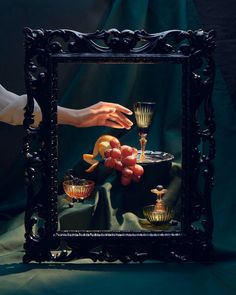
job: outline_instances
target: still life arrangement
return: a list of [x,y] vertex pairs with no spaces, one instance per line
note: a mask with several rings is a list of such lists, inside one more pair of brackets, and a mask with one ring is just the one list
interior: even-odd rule
[[124,187],[129,187],[132,183],[131,194],[133,189],[140,181],[143,189],[156,195],[156,204],[152,204],[147,206],[143,206],[142,210],[143,218],[152,225],[157,226],[168,223],[174,218],[175,212],[165,204],[163,197],[167,191],[158,182],[154,188],[147,185],[146,178],[142,179],[145,173],[145,170],[151,165],[156,165],[161,162],[171,162],[174,157],[170,154],[157,151],[150,151],[146,150],[148,132],[152,122],[155,106],[155,102],[137,102],[134,106],[134,112],[138,131],[140,146],[140,150],[134,147],[124,144],[122,144],[120,140],[114,136],[107,134],[100,136],[95,143],[91,154],[83,154],[83,160],[90,166],[84,170],[88,176],[86,179],[79,178],[73,175],[66,176],[63,182],[63,187],[69,201],[69,207],[73,207],[75,202],[83,202],[92,195],[96,184],[94,180],[89,179],[89,175],[97,169],[99,165],[103,165],[105,168],[116,171],[116,174],[119,180],[120,185]]
[[128,185],[133,181],[138,182],[143,174],[144,170],[142,166],[137,163],[137,159],[138,149],[134,148],[127,145],[121,145],[119,140],[115,137],[107,135],[102,136],[96,141],[94,149],[93,154],[84,154],[82,158],[92,166],[85,171],[92,172],[96,168],[99,163],[100,162],[94,158],[99,154],[104,160],[104,166],[108,168],[113,168],[121,172],[121,181],[122,185]]

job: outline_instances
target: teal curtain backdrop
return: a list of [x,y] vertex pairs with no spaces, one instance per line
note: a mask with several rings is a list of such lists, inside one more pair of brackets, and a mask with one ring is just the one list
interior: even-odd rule
[[[1,135],[0,154],[1,159],[0,174],[0,257],[0,288],[1,294],[31,294],[38,294],[63,291],[70,287],[71,291],[82,290],[93,293],[94,288],[103,287],[103,294],[113,293],[117,294],[124,290],[137,293],[146,292],[152,293],[163,292],[167,294],[189,290],[192,294],[207,293],[235,294],[235,266],[236,228],[234,220],[235,210],[235,166],[236,128],[234,103],[218,66],[213,98],[215,109],[217,149],[215,183],[212,199],[214,217],[215,221],[214,242],[223,260],[213,266],[189,265],[184,266],[168,265],[132,266],[128,268],[105,266],[92,267],[80,264],[80,268],[75,266],[69,266],[72,272],[68,273],[61,266],[52,269],[48,266],[34,270],[20,264],[24,239],[23,217],[26,200],[23,173],[23,163],[20,144],[23,133],[22,127],[9,126],[0,124]],[[2,1],[0,16],[1,28],[0,35],[2,42],[0,49],[0,75],[3,86],[20,94],[24,92],[23,61],[24,57],[22,28],[26,26],[33,28],[67,28],[85,32],[92,32],[98,29],[144,29],[149,33],[175,29],[192,30],[205,27],[198,15],[195,4],[199,1],[183,0],[122,0],[48,1],[13,0],[15,1]],[[181,114],[180,102],[181,90],[181,70],[179,66],[123,65],[78,65],[74,66],[61,66],[59,72],[60,104],[76,108],[86,107],[101,100],[117,102],[131,108],[136,100],[156,100],[157,110],[150,134],[148,149],[156,149],[174,153],[177,163],[181,158],[181,141],[179,129]],[[98,135],[112,132],[109,128],[98,127],[78,129],[62,125],[59,130],[59,178],[61,179],[67,169],[80,164],[82,154],[91,150]],[[122,142],[138,147],[137,130],[135,127],[121,138]],[[73,270],[80,270],[78,274]],[[31,280],[34,276],[37,280]]]
[[[180,99],[181,101],[181,70],[180,66],[171,66],[163,65],[159,66],[121,65],[117,66],[111,65],[81,65],[62,98],[61,105],[78,108],[87,106],[99,100],[113,101],[124,105],[132,109],[133,103],[138,100],[153,100],[157,102],[157,109],[154,121],[150,135],[151,140],[147,147],[154,150],[167,150],[175,155],[180,161],[181,145],[179,132],[181,112]],[[170,13],[170,3],[163,5],[162,1],[137,1],[134,6],[134,1],[113,1],[98,27],[102,29],[116,28],[122,30],[127,28],[132,30],[144,28],[147,32],[157,32],[177,28],[185,30],[199,28],[197,21],[192,21],[188,14],[192,15],[194,10],[192,4],[185,1],[175,1],[171,4],[173,13]],[[61,164],[61,174],[74,163],[80,153],[86,150],[89,142],[92,148],[95,138],[102,134],[111,132],[109,130],[100,128],[91,128],[88,134],[87,129],[81,130],[72,130],[68,127],[63,127],[61,138],[64,143],[61,147],[61,153],[63,160]],[[138,145],[137,134],[137,129],[134,128],[123,140],[129,144]],[[73,141],[69,140],[73,137]]]

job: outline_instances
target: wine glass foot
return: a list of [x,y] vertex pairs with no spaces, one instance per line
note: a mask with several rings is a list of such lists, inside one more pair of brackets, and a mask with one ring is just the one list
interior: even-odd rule
[[144,151],[143,153],[141,153],[139,161],[142,162],[144,162],[146,158],[145,155]]

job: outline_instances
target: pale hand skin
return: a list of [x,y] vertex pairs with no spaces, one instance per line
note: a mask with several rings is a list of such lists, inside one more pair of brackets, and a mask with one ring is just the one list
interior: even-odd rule
[[93,105],[83,109],[71,109],[58,106],[58,123],[61,124],[71,125],[75,127],[85,127],[100,126],[104,126],[121,129],[123,128],[130,129],[133,124],[125,115],[131,115],[132,111],[126,108],[119,104],[106,102],[101,101]]

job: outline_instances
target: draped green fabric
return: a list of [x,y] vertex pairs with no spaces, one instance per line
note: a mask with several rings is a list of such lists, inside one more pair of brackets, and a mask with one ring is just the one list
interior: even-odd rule
[[[81,202],[75,202],[72,209],[70,206],[71,202],[68,199],[65,194],[59,194],[58,202],[59,222],[60,230],[84,230],[88,229],[93,230],[129,230],[138,231],[142,230],[167,231],[180,231],[181,197],[180,191],[181,181],[181,170],[180,166],[169,162],[162,162],[155,165],[145,165],[144,168],[145,171],[140,183],[131,183],[128,187],[123,187],[120,182],[120,175],[111,169],[107,169],[101,164],[94,173],[87,175],[81,170],[82,163],[74,169],[74,175],[81,178],[85,177],[94,180],[96,184],[95,189],[90,197]],[[175,212],[173,217],[176,224],[152,225],[144,218],[143,209],[147,206],[155,204],[156,196],[150,190],[156,187],[158,183],[169,189],[163,198],[166,206]]]
[[[235,294],[235,245],[235,185],[234,181],[235,169],[235,146],[236,140],[235,125],[235,111],[233,103],[219,69],[218,68],[213,98],[215,109],[217,150],[215,184],[212,200],[215,225],[213,241],[217,250],[217,261],[214,265],[184,264],[185,265],[151,263],[142,265],[114,265],[100,264],[92,265],[86,260],[64,266],[37,265],[23,266],[21,262],[24,237],[23,212],[26,199],[23,182],[23,162],[19,147],[10,158],[7,172],[1,171],[0,200],[0,294],[29,294],[81,292],[94,293],[100,291],[104,294],[119,294],[123,292],[141,293],[146,292],[153,293],[162,292],[169,294],[189,291],[193,294],[206,293]],[[17,40],[19,55],[16,61],[12,49],[3,44],[1,62],[7,53],[13,57],[8,60],[12,71],[23,67],[22,27],[67,28],[83,31],[94,31],[98,28],[137,29],[144,29],[149,32],[157,32],[172,29],[197,29],[202,26],[196,11],[194,2],[190,0],[115,0],[57,1],[36,1],[32,3],[26,0],[18,1],[14,0],[14,4],[5,2],[1,14],[2,18],[7,25],[2,26],[7,30],[12,44]],[[71,67],[63,66],[59,70],[60,82],[60,105],[82,108],[100,100],[117,102],[131,108],[136,99],[157,101],[157,109],[149,136],[148,149],[167,151],[175,155],[175,162],[181,162],[181,135],[179,130],[181,114],[180,108],[181,86],[181,70],[179,66],[153,65],[79,65]],[[97,136],[115,131],[100,127],[78,129],[62,125],[59,130],[59,179],[62,180],[66,170],[70,168],[82,169],[81,154],[91,151]],[[118,179],[112,173],[100,190],[93,195],[94,205],[99,204],[99,212],[105,209],[114,208],[109,195],[110,185],[118,186]],[[1,129],[6,141],[18,146],[23,132],[20,127],[9,127],[2,125]],[[137,130],[135,127],[120,138],[123,143],[138,146]],[[9,84],[15,92],[22,90],[23,76],[12,76],[6,71],[6,75],[10,80]],[[104,226],[115,221],[111,216],[115,212],[109,210],[98,216],[98,225]],[[78,217],[75,207],[60,211],[63,222],[68,222],[65,212],[71,212],[72,220]],[[134,215],[124,215],[124,225],[128,226]],[[82,225],[90,227],[90,220],[85,213]],[[97,202],[99,196],[105,196],[102,203]],[[61,194],[59,206],[63,205],[63,198]],[[15,140],[8,140],[12,133]],[[117,202],[120,195],[115,196]]]

